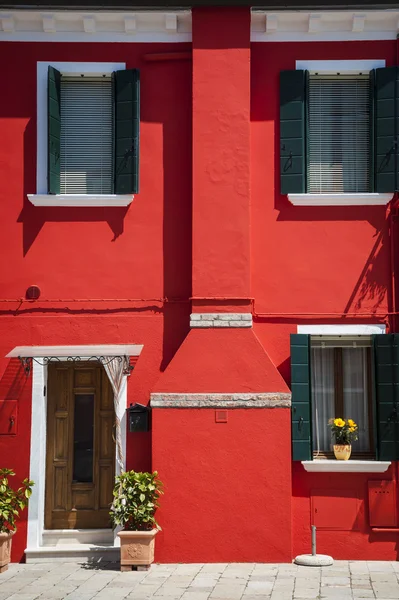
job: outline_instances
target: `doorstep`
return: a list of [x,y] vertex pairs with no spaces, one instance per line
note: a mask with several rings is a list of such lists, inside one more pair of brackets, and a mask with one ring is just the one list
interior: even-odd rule
[[25,551],[26,559],[26,563],[61,562],[73,562],[80,563],[93,561],[98,562],[102,560],[113,562],[120,559],[120,548],[110,544],[96,545],[98,544],[64,544],[66,545],[48,546],[44,546],[32,549],[27,548]]
[[51,530],[44,530],[42,534],[42,546],[49,547],[69,545],[71,544],[75,546],[83,544],[106,546],[114,544],[114,533],[112,529],[53,529]]
[[[37,563],[53,561],[66,562],[83,562],[105,560],[110,561],[119,560],[120,556],[120,546],[115,546],[114,537],[114,533],[112,529],[55,529],[53,530],[44,530],[42,534],[42,544],[38,547],[28,547],[25,552],[27,563]],[[120,540],[116,538],[117,544]]]

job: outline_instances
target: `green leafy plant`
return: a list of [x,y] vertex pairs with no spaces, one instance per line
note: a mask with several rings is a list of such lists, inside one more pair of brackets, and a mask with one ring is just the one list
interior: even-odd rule
[[154,517],[158,505],[158,499],[163,493],[163,486],[156,471],[153,473],[129,471],[120,475],[115,478],[115,486],[113,492],[114,499],[111,508],[110,514],[113,527],[121,526],[125,529],[138,531],[143,530],[150,530],[155,527],[160,528]]
[[10,469],[2,468],[4,469],[0,469],[0,533],[8,533],[16,530],[16,520],[18,519],[20,511],[22,511],[27,505],[32,492],[32,487],[35,483],[28,479],[24,479],[21,487],[15,490],[9,485],[9,477],[15,476],[15,473]]
[[340,445],[351,445],[352,442],[358,440],[358,427],[356,423],[351,419],[334,418],[329,420],[329,425],[331,429],[332,435],[335,439],[335,444]]

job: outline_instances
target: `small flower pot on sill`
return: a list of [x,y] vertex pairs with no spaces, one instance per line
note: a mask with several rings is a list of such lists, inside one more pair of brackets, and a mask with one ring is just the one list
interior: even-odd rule
[[8,564],[10,563],[11,555],[12,536],[14,535],[14,531],[9,533],[0,533],[0,573],[5,572],[8,568]]
[[131,531],[127,530],[119,532],[117,535],[119,536],[121,545],[121,571],[126,571],[131,570],[133,566],[148,566],[154,562],[155,535],[158,533],[158,529],[155,528],[149,531]]
[[335,457],[338,460],[349,460],[351,453],[351,445],[342,445],[336,444],[333,446]]

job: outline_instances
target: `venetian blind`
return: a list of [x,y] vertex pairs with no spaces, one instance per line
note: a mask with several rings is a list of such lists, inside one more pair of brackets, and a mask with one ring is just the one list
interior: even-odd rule
[[312,193],[352,193],[369,191],[370,131],[370,87],[368,75],[310,75],[309,80],[308,127],[308,177],[307,192]]
[[60,159],[60,194],[107,194],[112,193],[113,147],[113,121],[112,86],[110,77],[92,78],[61,77],[61,136]]

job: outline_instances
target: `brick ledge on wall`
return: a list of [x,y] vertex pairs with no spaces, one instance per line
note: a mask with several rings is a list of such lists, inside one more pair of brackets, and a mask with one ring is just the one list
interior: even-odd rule
[[271,392],[269,393],[151,393],[151,407],[154,408],[291,408],[291,393]]
[[252,313],[192,313],[190,316],[190,328],[248,328],[252,327]]

